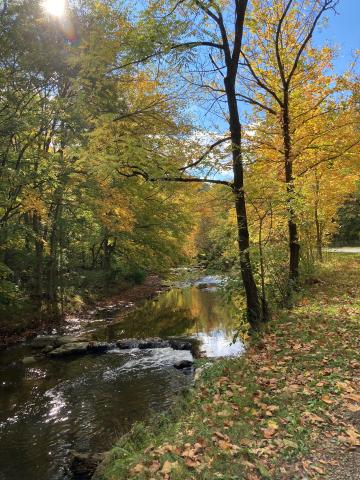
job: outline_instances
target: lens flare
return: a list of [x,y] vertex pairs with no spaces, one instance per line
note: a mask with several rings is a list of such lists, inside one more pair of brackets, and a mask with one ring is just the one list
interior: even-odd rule
[[42,3],[42,7],[43,7],[45,11],[51,15],[58,17],[62,17],[64,15],[66,6],[65,4],[65,0],[44,0]]

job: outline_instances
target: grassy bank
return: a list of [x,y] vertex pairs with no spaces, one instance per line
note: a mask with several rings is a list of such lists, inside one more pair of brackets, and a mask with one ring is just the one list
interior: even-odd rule
[[326,478],[358,478],[340,472],[348,458],[354,458],[353,450],[360,445],[359,427],[360,423],[359,361],[360,341],[360,256],[340,256],[332,255],[320,271],[318,283],[308,287],[295,309],[290,312],[283,312],[271,322],[266,331],[249,345],[247,354],[242,358],[218,361],[204,370],[201,381],[174,412],[155,421],[153,425],[138,425],[114,447],[99,477],[107,480],[134,479],[217,479],[236,480]]

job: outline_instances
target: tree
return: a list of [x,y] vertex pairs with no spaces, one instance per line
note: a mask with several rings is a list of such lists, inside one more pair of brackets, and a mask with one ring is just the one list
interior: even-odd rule
[[[316,48],[312,43],[312,36],[323,15],[327,12],[335,8],[337,2],[332,0],[298,2],[294,0],[274,4],[268,0],[259,0],[254,2],[248,24],[249,30],[249,39],[242,52],[244,70],[242,70],[243,80],[247,86],[247,91],[240,95],[241,99],[253,106],[258,115],[254,123],[253,130],[259,133],[255,141],[262,150],[272,151],[271,156],[283,159],[283,171],[286,193],[289,246],[289,294],[298,281],[300,256],[299,221],[297,213],[298,198],[296,185],[299,177],[304,175],[324,162],[330,162],[349,152],[357,143],[354,137],[350,138],[348,134],[342,139],[348,125],[344,120],[346,113],[340,119],[337,113],[344,110],[344,104],[337,100],[338,91],[332,77],[323,73],[330,67],[333,53],[328,47]],[[332,136],[333,143],[326,144],[323,140],[325,135]]]
[[184,192],[169,183],[163,189],[140,178],[119,177],[112,159],[116,154],[117,163],[128,164],[134,157],[148,161],[150,155],[141,144],[151,130],[159,136],[170,126],[175,133],[178,128],[174,110],[143,71],[135,83],[125,68],[120,75],[110,72],[112,65],[123,52],[123,34],[127,26],[125,12],[115,4],[84,2],[68,11],[66,18],[58,20],[46,15],[38,1],[12,2],[1,16],[0,49],[0,159],[1,287],[4,293],[0,298],[1,305],[8,311],[8,302],[29,299],[36,315],[46,309],[46,321],[61,314],[66,303],[70,304],[77,293],[87,294],[102,285],[110,285],[125,278],[138,278],[153,268],[164,269],[182,260],[185,255],[181,245],[192,225]]
[[[225,118],[230,131],[226,136],[215,141],[199,159],[191,161],[180,168],[181,175],[166,175],[158,180],[185,182],[203,182],[227,185],[232,189],[236,212],[241,273],[247,304],[247,317],[251,327],[258,327],[262,321],[267,321],[267,308],[263,309],[253,272],[250,256],[250,244],[244,182],[244,162],[242,150],[242,132],[236,87],[243,37],[247,0],[236,1],[227,3],[208,1],[151,2],[140,26],[154,26],[153,17],[160,18],[153,29],[147,29],[147,37],[151,46],[143,55],[143,62],[156,58],[165,58],[170,55],[182,67],[184,57],[185,64],[190,65],[195,69],[197,61],[203,65],[197,71],[201,79],[199,87],[207,92],[213,90],[211,85],[218,77],[222,81],[226,103],[226,113]],[[207,155],[226,141],[231,141],[230,151],[232,158],[233,181],[205,178],[187,173],[195,168],[199,169]],[[167,41],[155,34],[155,28],[163,34],[167,31]],[[186,20],[195,14],[195,22],[191,24]],[[139,60],[132,60],[132,64],[140,63]],[[198,49],[197,57],[191,54]],[[185,56],[190,53],[190,58]]]

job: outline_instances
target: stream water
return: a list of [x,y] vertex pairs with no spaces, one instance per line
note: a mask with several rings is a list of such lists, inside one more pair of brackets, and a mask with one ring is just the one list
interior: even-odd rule
[[[154,412],[162,411],[171,404],[176,396],[193,382],[192,374],[177,370],[173,366],[176,361],[191,359],[190,351],[176,351],[171,348],[119,350],[115,348],[103,355],[87,355],[65,359],[43,358],[28,366],[22,363],[22,358],[32,354],[30,345],[22,344],[0,352],[0,480],[66,480],[71,478],[66,466],[69,451],[88,452],[101,452],[109,448],[117,437],[129,430],[135,421],[147,419]],[[213,277],[205,277],[190,285],[182,285],[159,295],[156,299],[146,301],[143,306],[124,315],[118,307],[109,307],[94,311],[83,319],[69,318],[66,329],[70,333],[86,333],[95,339],[110,341],[123,338],[170,337],[186,337],[199,343],[204,354],[209,357],[235,355],[244,351],[241,341],[231,344],[235,326],[217,288],[220,279]]]

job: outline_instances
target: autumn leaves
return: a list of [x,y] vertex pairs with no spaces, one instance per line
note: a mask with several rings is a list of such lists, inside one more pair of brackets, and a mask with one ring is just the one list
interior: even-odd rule
[[[203,371],[202,379],[180,417],[172,417],[160,427],[137,428],[133,439],[131,434],[114,449],[114,460],[108,467],[105,479],[121,480],[126,478],[167,480],[194,479],[208,480],[221,479],[261,480],[266,479],[292,480],[296,478],[330,479],[337,468],[344,467],[343,459],[359,448],[360,440],[358,417],[360,406],[359,374],[360,364],[358,356],[360,333],[358,302],[360,297],[360,290],[355,281],[359,273],[359,263],[349,257],[326,265],[321,277],[322,282],[313,286],[291,314],[281,314],[260,341],[254,340],[248,348],[245,358],[218,362]],[[348,304],[348,291],[352,295],[348,307],[353,309],[353,314],[345,317],[342,312],[343,306]],[[325,314],[320,314],[317,309],[319,299],[330,307]]]

